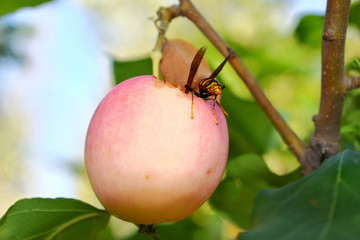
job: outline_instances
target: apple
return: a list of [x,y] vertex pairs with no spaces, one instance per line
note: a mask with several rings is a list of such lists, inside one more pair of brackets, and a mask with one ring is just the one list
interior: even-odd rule
[[212,102],[194,96],[193,111],[195,118],[191,119],[191,108],[192,96],[171,85],[157,79],[153,76],[147,75],[129,79],[115,86],[105,97],[97,108],[91,120],[86,137],[85,150],[85,165],[91,185],[97,197],[107,211],[119,218],[134,223],[147,225],[180,220],[189,216],[203,204],[215,190],[223,175],[228,156],[229,140],[226,120],[220,107],[216,104],[215,112],[219,125],[215,123],[212,108]]

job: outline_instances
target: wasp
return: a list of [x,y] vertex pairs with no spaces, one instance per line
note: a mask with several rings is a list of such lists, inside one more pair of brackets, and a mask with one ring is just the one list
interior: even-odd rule
[[217,96],[222,95],[222,90],[226,87],[220,84],[215,78],[220,72],[226,63],[230,59],[230,55],[225,58],[225,59],[208,78],[202,79],[199,83],[199,92],[195,91],[192,87],[192,83],[195,75],[199,67],[207,48],[206,45],[198,50],[192,62],[189,74],[187,83],[185,86],[185,93],[189,93],[189,90],[192,94],[191,115],[193,119],[193,100],[194,94],[199,97],[205,100],[213,100],[213,109],[212,107],[215,122],[218,126],[218,122],[216,118],[215,111],[215,104],[219,104],[218,105],[226,116],[229,116],[226,112],[221,106],[217,100]]

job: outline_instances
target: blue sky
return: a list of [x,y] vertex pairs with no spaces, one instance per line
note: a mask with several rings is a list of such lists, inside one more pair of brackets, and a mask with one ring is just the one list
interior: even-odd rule
[[25,160],[29,166],[30,175],[35,177],[28,180],[30,183],[23,195],[27,196],[56,197],[60,196],[69,197],[75,196],[74,179],[66,163],[81,163],[83,155],[83,147],[87,125],[96,106],[109,89],[111,85],[110,60],[104,56],[99,47],[99,42],[84,13],[80,8],[68,1],[58,1],[52,4],[43,6],[35,11],[28,9],[22,10],[9,18],[11,22],[25,23],[36,26],[34,33],[26,43],[25,49],[28,62],[24,68],[1,69],[1,82],[6,98],[1,100],[8,103],[7,106],[16,106],[20,111],[18,116],[26,119]]

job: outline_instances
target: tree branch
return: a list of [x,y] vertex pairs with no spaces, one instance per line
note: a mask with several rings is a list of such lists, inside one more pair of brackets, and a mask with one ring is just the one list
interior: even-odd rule
[[231,55],[229,62],[240,77],[244,82],[252,94],[255,99],[270,119],[282,138],[298,159],[302,159],[306,148],[306,146],[290,128],[266,96],[254,77],[246,67],[245,65],[237,55],[217,33],[203,17],[189,0],[180,0],[180,6],[182,13],[182,15],[186,17],[196,25],[200,30],[225,57]]
[[344,88],[345,90],[344,94],[347,95],[350,91],[355,89],[360,88],[360,76],[356,76],[358,77],[350,78],[346,78],[345,81],[344,86],[345,84]]
[[328,157],[337,153],[340,147],[340,131],[342,110],[343,106],[346,89],[344,67],[344,52],[346,33],[348,21],[350,5],[351,0],[328,0],[323,30],[322,49],[322,71],[321,94],[319,113],[313,118],[315,126],[315,130],[310,142],[310,146],[301,162],[303,167],[303,172],[306,174],[318,168],[323,160]]

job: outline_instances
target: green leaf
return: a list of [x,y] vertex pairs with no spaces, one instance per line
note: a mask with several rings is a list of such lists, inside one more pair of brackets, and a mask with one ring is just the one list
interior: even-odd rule
[[270,147],[275,144],[275,140],[274,129],[270,121],[257,103],[240,99],[229,91],[224,91],[221,100],[221,104],[229,114],[227,118],[229,133],[230,144],[229,153],[229,157],[235,157],[241,154],[248,153],[253,153],[262,154]]
[[107,227],[104,228],[104,230],[100,231],[97,238],[95,239],[98,240],[118,240],[114,235],[112,229],[111,224],[108,224]]
[[32,7],[48,2],[52,0],[23,0],[19,1],[9,0],[1,0],[0,3],[0,16],[4,15],[8,13],[13,12],[21,8],[26,7]]
[[114,61],[113,66],[113,67],[116,83],[117,84],[121,82],[130,78],[142,75],[151,75],[152,73],[152,62],[150,57],[146,58],[132,61]]
[[10,60],[14,60],[17,64],[24,64],[27,60],[27,59],[24,53],[16,47],[14,43],[19,39],[23,39],[28,38],[32,35],[34,31],[33,27],[24,24],[10,23],[5,22],[5,23],[0,24],[0,58],[6,58]]
[[357,58],[353,59],[348,65],[347,63],[347,68],[346,66],[347,71],[356,71],[354,72],[360,73],[360,58]]
[[360,29],[360,2],[353,2],[355,3],[351,5],[350,10],[349,20],[349,24],[351,24],[355,26],[359,29]]
[[240,235],[239,239],[244,240],[266,239],[297,240],[309,239],[316,240],[359,240],[360,232],[360,213],[360,152],[351,151],[347,150],[326,160],[321,167],[317,170],[296,182],[279,189],[273,190],[263,190],[258,194],[253,211],[252,222],[253,229]]
[[307,15],[302,17],[295,31],[295,35],[299,41],[300,42],[314,48],[319,48],[320,50],[322,38],[322,32],[323,28],[324,18],[323,16],[311,15]]
[[342,135],[341,141],[341,145],[343,149],[360,150],[360,125],[359,121],[360,115],[360,110],[355,110],[351,113],[347,114],[346,119],[347,121],[348,119],[348,123],[343,125],[341,128],[341,137]]
[[262,158],[253,154],[247,154],[239,157],[229,162],[227,168],[227,173],[225,179],[220,184],[210,199],[210,203],[213,207],[227,216],[231,220],[242,228],[247,229],[249,228],[251,223],[250,220],[251,210],[256,196],[259,190],[266,188],[276,188],[282,186],[299,178],[300,178],[300,172],[296,171],[290,174],[282,176],[277,175],[270,171]]
[[4,216],[0,220],[0,239],[22,240],[26,239],[37,240],[44,239],[48,240],[52,239],[63,240],[96,239],[98,234],[107,224],[109,220],[110,214],[103,210],[97,209],[90,205],[75,199],[67,199],[63,198],[51,199],[34,198],[30,199],[23,199],[18,201],[8,209]]
[[343,116],[341,130],[341,145],[342,149],[356,150],[360,150],[360,120],[359,122],[360,116],[360,92],[357,90],[351,92],[347,96],[344,102]]

